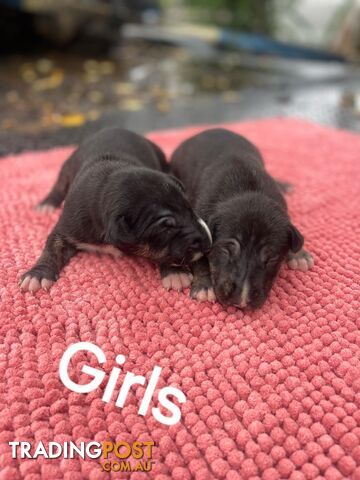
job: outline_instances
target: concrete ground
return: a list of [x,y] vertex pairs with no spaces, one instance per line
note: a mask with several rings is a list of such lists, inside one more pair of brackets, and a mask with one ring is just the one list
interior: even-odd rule
[[123,42],[108,55],[95,58],[80,53],[52,51],[45,48],[36,53],[3,57],[0,64],[0,155],[31,149],[43,149],[58,145],[75,144],[90,133],[104,126],[116,124],[140,132],[169,128],[191,124],[216,123],[274,116],[294,116],[340,128],[360,131],[360,69],[342,64],[303,62],[248,56],[237,53],[220,51],[197,43],[186,48],[160,44],[151,44],[132,40]]

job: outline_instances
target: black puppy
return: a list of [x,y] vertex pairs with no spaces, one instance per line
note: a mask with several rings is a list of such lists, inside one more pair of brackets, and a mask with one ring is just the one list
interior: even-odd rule
[[62,268],[79,250],[102,251],[115,254],[123,253],[147,257],[161,266],[163,280],[165,288],[181,288],[189,285],[191,279],[186,276],[171,276],[172,266],[186,264],[199,258],[211,245],[209,234],[201,220],[196,216],[185,197],[181,181],[166,173],[169,168],[162,150],[150,141],[134,133],[117,128],[111,128],[98,133],[77,149],[63,165],[58,178],[50,193],[38,206],[38,210],[47,211],[59,207],[66,197],[62,215],[47,240],[42,254],[32,269],[23,275],[20,281],[21,289],[34,292],[41,288],[48,289],[56,280]]
[[282,262],[287,259],[290,267],[305,271],[313,265],[312,257],[303,250],[303,237],[289,219],[286,203],[281,192],[282,187],[265,170],[262,158],[256,147],[243,137],[223,129],[211,129],[193,137],[186,141],[174,152],[171,163],[173,172],[184,184],[195,212],[203,218],[210,228],[213,239],[213,245],[207,259],[203,258],[193,265],[194,276],[191,295],[201,301],[218,299],[222,304],[231,304],[242,308],[247,306],[253,309],[260,307],[265,301]]

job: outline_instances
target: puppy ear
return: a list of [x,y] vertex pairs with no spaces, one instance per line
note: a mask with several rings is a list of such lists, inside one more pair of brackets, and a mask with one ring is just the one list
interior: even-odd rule
[[304,242],[304,238],[297,228],[292,224],[290,224],[289,231],[289,240],[290,250],[294,253],[298,253],[296,252],[300,251],[303,246]]
[[176,220],[172,215],[166,214],[164,216],[158,219],[154,222],[153,226],[157,227],[172,228],[177,226],[177,224]]
[[105,233],[105,242],[115,245],[128,244],[134,244],[136,239],[134,235],[131,232],[131,230],[125,216],[112,216],[109,221],[108,227]]

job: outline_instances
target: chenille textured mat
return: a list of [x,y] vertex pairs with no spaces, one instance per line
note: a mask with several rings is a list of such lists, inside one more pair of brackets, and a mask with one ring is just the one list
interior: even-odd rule
[[[270,173],[295,185],[288,199],[292,219],[306,237],[306,247],[314,254],[315,266],[309,273],[291,271],[284,266],[267,303],[258,311],[246,314],[233,308],[224,309],[218,304],[198,304],[185,293],[166,292],[162,288],[158,271],[144,260],[82,253],[72,260],[50,292],[21,293],[17,285],[19,275],[31,266],[39,254],[48,233],[58,217],[58,213],[47,216],[31,210],[50,187],[70,149],[55,149],[47,152],[31,153],[0,160],[0,298],[0,446],[1,480],[42,479],[94,480],[107,478],[143,480],[278,479],[360,479],[360,368],[359,299],[360,265],[359,260],[360,136],[294,120],[273,119],[227,126],[247,136],[261,148]],[[106,381],[96,390],[87,394],[77,394],[65,388],[58,375],[59,361],[67,346],[80,341],[92,342],[103,350],[107,359],[103,369],[110,374],[117,354],[125,354],[124,371],[149,377],[155,365],[163,368],[157,388],[172,385],[183,391],[188,399],[181,407],[182,418],[175,426],[163,426],[149,413],[144,417],[137,414],[144,387],[133,388],[123,409],[101,400]],[[46,442],[52,441],[155,441],[152,473],[103,473],[100,459],[13,459],[8,441]],[[150,135],[170,154],[180,141],[200,129],[190,128]],[[80,354],[78,363],[73,365],[75,379],[84,363],[100,368],[93,355]]]

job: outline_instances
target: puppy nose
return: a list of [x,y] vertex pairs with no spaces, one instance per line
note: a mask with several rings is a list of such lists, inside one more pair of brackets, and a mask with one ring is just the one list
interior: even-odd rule
[[211,248],[211,244],[209,241],[208,237],[205,235],[199,235],[201,236],[196,236],[191,245],[192,250],[196,252],[209,253],[209,252]]
[[192,262],[196,261],[203,256],[203,251],[200,238],[196,238],[192,243],[190,247],[188,248],[187,253],[188,257],[191,258]]
[[190,249],[193,251],[196,251],[201,250],[201,239],[198,237],[192,241]]
[[229,281],[225,281],[221,284],[219,285],[218,289],[219,293],[219,297],[224,301],[226,302],[230,300],[233,293],[236,287],[236,285],[230,279]]

